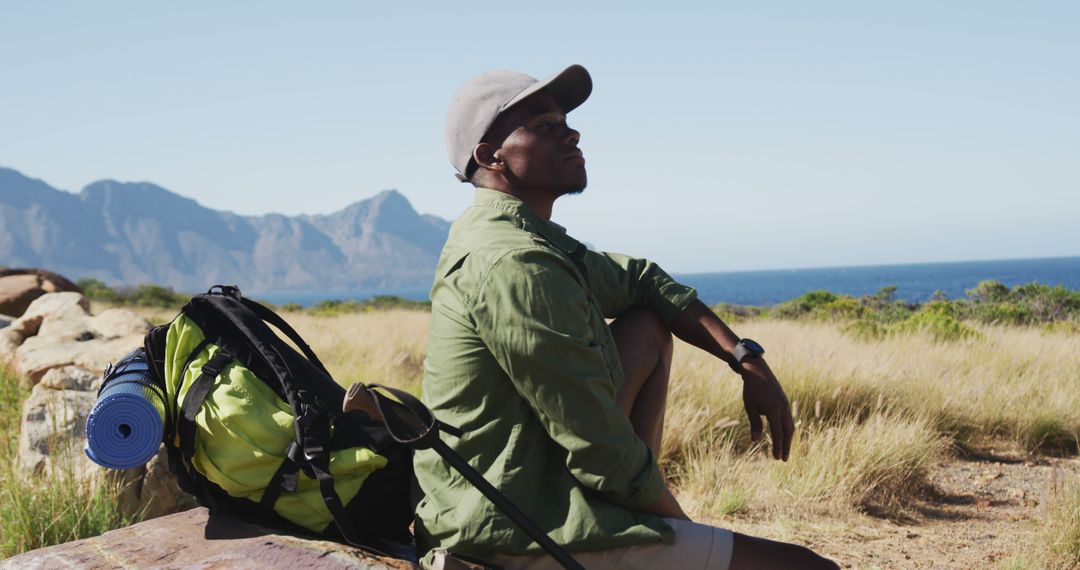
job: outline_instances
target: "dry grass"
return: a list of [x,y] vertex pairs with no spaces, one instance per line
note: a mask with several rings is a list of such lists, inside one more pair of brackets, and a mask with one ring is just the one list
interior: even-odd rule
[[[785,387],[795,410],[797,433],[789,463],[768,460],[763,446],[750,445],[738,378],[717,359],[679,342],[676,347],[662,461],[684,506],[694,518],[705,520],[779,521],[795,526],[823,516],[836,522],[859,511],[901,513],[906,502],[923,487],[929,462],[988,437],[1015,441],[1033,451],[1076,454],[1080,425],[1080,333],[1065,329],[1049,332],[1036,328],[978,327],[978,335],[945,343],[919,331],[864,341],[843,333],[839,324],[751,319],[738,325],[739,333],[756,339],[769,349],[769,360]],[[342,385],[358,381],[386,383],[418,392],[427,340],[428,314],[421,311],[393,310],[325,316],[290,311],[282,314],[308,341]],[[1075,556],[1080,540],[1079,495],[1064,498],[1045,540],[1058,556]],[[175,313],[160,310],[148,316],[157,323],[168,319]]]

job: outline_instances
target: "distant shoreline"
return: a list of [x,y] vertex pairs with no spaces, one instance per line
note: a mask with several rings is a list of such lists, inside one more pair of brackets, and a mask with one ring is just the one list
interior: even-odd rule
[[[727,303],[754,306],[769,306],[798,297],[810,291],[825,289],[837,294],[859,296],[872,294],[885,286],[897,286],[897,298],[913,302],[925,302],[936,291],[943,291],[948,298],[962,298],[967,290],[986,280],[995,280],[1011,286],[1034,282],[1050,285],[1061,285],[1074,290],[1080,289],[1080,256],[1065,257],[977,261],[913,263],[904,264],[756,270],[742,271],[673,274],[674,278],[697,289],[700,297],[708,304]],[[285,292],[252,293],[252,296],[277,304],[296,303],[307,307],[326,300],[366,300],[378,295],[391,295],[415,301],[427,301],[430,286],[337,291]]]

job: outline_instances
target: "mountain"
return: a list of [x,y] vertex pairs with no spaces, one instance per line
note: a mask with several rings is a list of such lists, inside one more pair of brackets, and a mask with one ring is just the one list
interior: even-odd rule
[[246,292],[314,291],[331,293],[365,289],[429,287],[439,252],[448,234],[449,222],[434,216],[417,214],[405,196],[391,189],[332,214],[289,216],[280,215],[246,216],[211,209],[150,183],[94,182],[77,194],[58,190],[14,170],[0,167],[0,265],[11,267],[44,267],[74,279],[92,277],[110,284],[156,283],[184,291],[199,292],[216,283],[237,284]]

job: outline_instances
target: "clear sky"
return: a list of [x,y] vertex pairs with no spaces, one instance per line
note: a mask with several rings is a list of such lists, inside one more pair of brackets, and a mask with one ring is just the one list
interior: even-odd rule
[[471,202],[471,188],[454,180],[443,145],[444,112],[460,82],[489,69],[512,68],[543,78],[574,62],[585,65],[594,76],[594,95],[569,118],[580,131],[591,183],[583,195],[559,200],[553,219],[598,248],[646,256],[677,272],[1080,255],[1080,2],[923,1],[919,2],[547,2],[528,9],[484,2],[356,2],[6,2],[0,10],[0,164],[73,192],[96,180],[151,181],[210,207],[240,213],[328,213],[392,187],[404,193],[418,210],[452,219]]

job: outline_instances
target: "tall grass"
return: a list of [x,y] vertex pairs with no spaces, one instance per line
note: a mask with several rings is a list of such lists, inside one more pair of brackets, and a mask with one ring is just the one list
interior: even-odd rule
[[1080,568],[1080,483],[1075,482],[1058,496],[1058,501],[1051,507],[1044,531],[1044,539],[1047,546],[1049,563],[1054,567],[1061,568]]
[[[845,323],[807,320],[779,320],[749,316],[737,325],[740,334],[754,338],[768,348],[768,358],[792,401],[797,430],[789,463],[768,460],[763,444],[751,445],[741,399],[741,380],[716,358],[677,342],[672,372],[662,461],[685,508],[696,518],[710,522],[727,517],[794,519],[868,511],[900,514],[907,499],[924,487],[929,462],[989,438],[1012,440],[1035,452],[1076,453],[1080,432],[1080,334],[1069,328],[1004,327],[964,321],[975,333],[944,339],[931,327],[912,326],[902,334],[856,335],[844,331]],[[64,476],[33,482],[18,477],[13,468],[20,405],[25,393],[14,378],[0,376],[0,549],[0,555],[99,532],[120,521],[110,507],[108,492],[86,489]],[[323,315],[288,310],[284,317],[305,337],[340,383],[379,382],[419,391],[429,318],[426,311],[394,310]],[[1073,497],[1051,527],[1062,531],[1050,539],[1065,556],[1080,548],[1079,497]],[[151,316],[163,321],[163,312]]]
[[98,535],[129,522],[117,510],[118,485],[114,482],[98,480],[81,481],[76,478],[72,463],[60,457],[55,468],[40,476],[27,477],[17,469],[17,457],[21,404],[27,394],[24,381],[0,365],[0,558],[6,558],[32,549]]

